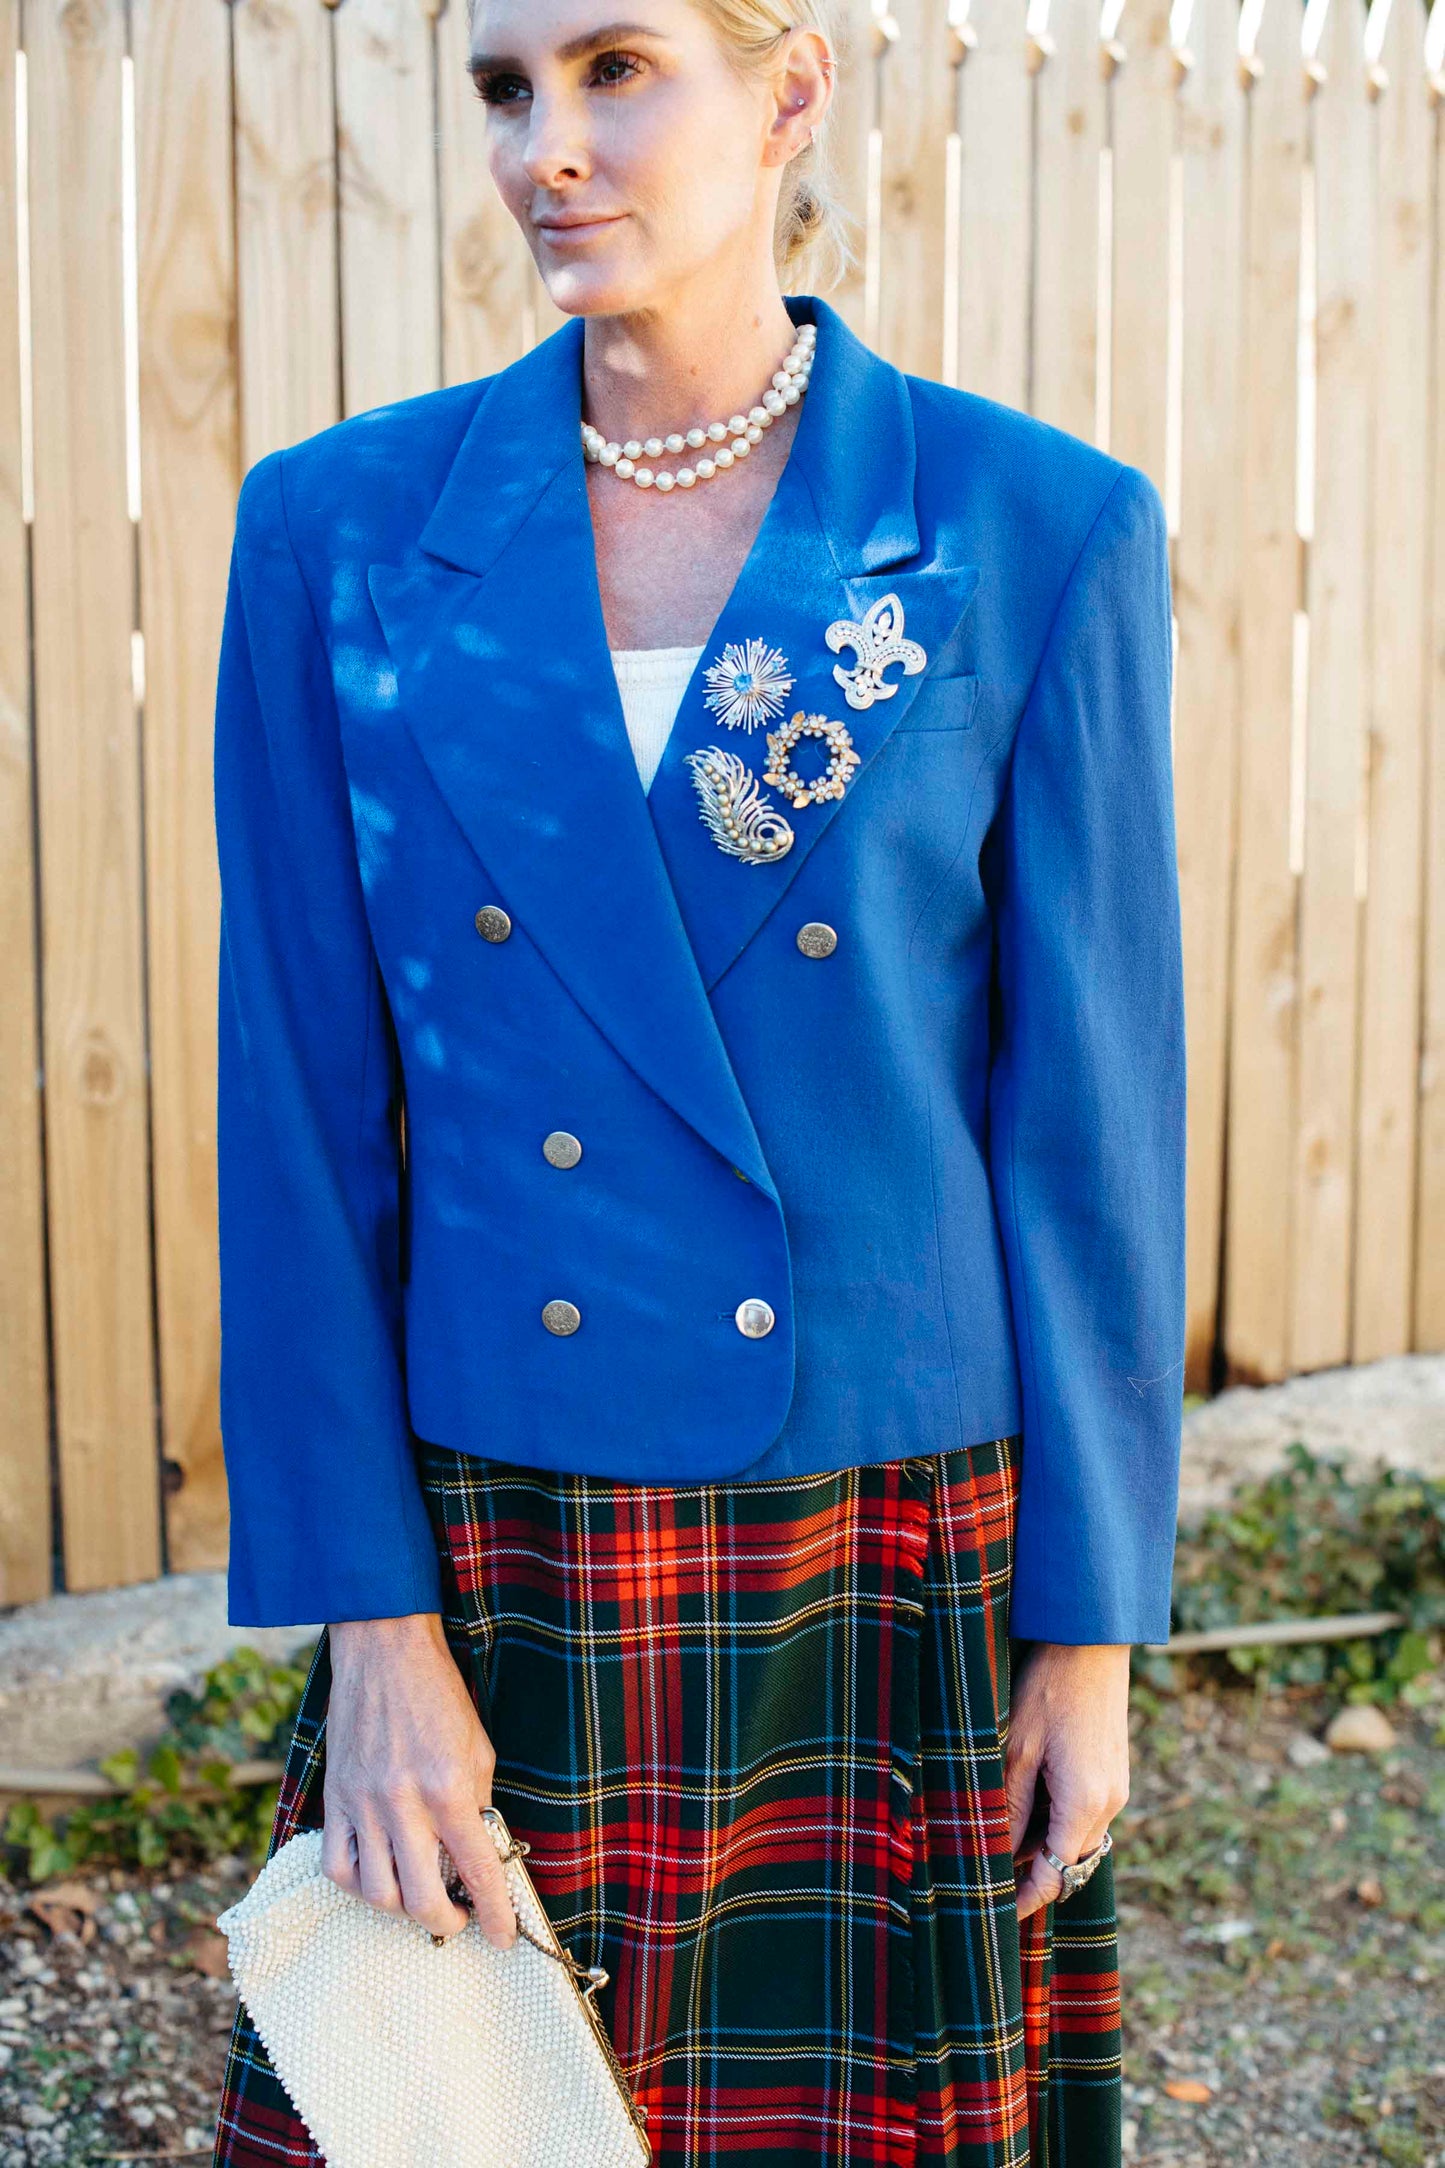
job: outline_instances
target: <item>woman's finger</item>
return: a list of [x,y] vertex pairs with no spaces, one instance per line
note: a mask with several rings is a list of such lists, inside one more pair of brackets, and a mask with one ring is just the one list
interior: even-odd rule
[[404,1908],[402,1894],[397,1877],[389,1838],[385,1828],[373,1815],[358,1813],[356,1828],[360,1892],[367,1902],[384,1911],[401,1912]]
[[450,1937],[466,1926],[468,1914],[448,1896],[442,1877],[438,1835],[433,1818],[418,1802],[415,1806],[394,1812],[389,1829],[391,1847],[406,1914],[434,1936]]
[[1038,1850],[1031,1858],[1028,1873],[1016,1892],[1018,1917],[1023,1918],[1041,1906],[1056,1901],[1063,1889],[1063,1874],[1044,1858],[1045,1844],[1066,1864],[1075,1863],[1097,1847],[1108,1828],[1108,1817],[1086,1814],[1055,1801],[1052,1805],[1047,1830]]
[[439,1833],[472,1900],[478,1922],[495,1946],[509,1949],[517,1938],[516,1912],[508,1886],[505,1869],[476,1804],[464,1797],[448,1801],[438,1814]]
[[357,1843],[354,1825],[344,1809],[327,1801],[322,1836],[322,1870],[340,1888],[355,1896],[361,1894]]
[[1005,1756],[1004,1785],[1009,1818],[1010,1850],[1016,1855],[1022,1845],[1035,1805],[1041,1757],[1036,1744],[1011,1734]]

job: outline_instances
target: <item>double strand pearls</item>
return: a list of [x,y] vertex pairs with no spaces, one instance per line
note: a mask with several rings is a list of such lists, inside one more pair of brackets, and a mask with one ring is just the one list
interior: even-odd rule
[[[664,493],[710,479],[747,455],[768,427],[803,396],[811,376],[816,326],[807,322],[800,327],[794,344],[759,402],[746,413],[643,440],[611,441],[585,420],[580,424],[585,460],[610,469],[620,480]],[[718,447],[678,470],[657,470],[638,461],[712,445]]]

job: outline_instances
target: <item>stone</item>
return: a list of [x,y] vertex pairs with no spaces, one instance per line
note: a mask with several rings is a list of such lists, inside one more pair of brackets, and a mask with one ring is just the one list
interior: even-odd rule
[[218,1573],[179,1574],[137,1586],[89,1594],[56,1596],[0,1616],[0,1763],[22,1768],[65,1769],[89,1764],[119,1749],[147,1745],[166,1728],[165,1702],[173,1690],[197,1686],[206,1671],[239,1646],[250,1646],[278,1661],[315,1641],[319,1627],[233,1628],[226,1624],[225,1575]]
[[1383,1711],[1374,1703],[1348,1704],[1340,1709],[1327,1725],[1324,1736],[1326,1744],[1335,1752],[1383,1753],[1396,1744],[1396,1733]]
[[1445,1354],[1411,1354],[1306,1373],[1274,1386],[1232,1388],[1187,1413],[1184,1420],[1179,1509],[1181,1527],[1194,1527],[1207,1509],[1222,1504],[1235,1483],[1265,1476],[1284,1464],[1289,1442],[1298,1438],[1315,1456],[1343,1460],[1353,1475],[1366,1475],[1382,1464],[1445,1479]]

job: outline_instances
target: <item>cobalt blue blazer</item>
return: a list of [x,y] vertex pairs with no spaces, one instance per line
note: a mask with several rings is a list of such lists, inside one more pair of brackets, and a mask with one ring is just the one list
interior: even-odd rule
[[[214,784],[222,894],[218,1094],[222,1425],[232,1507],[231,1618],[239,1624],[319,1622],[437,1608],[438,1557],[412,1465],[412,1434],[461,1451],[645,1483],[764,1478],[943,1451],[1021,1430],[1024,1448],[1010,1630],[1067,1643],[1167,1638],[1184,1366],[1185,1043],[1170,740],[1171,614],[1164,508],[1143,472],[1001,404],[898,371],[816,296],[789,296],[789,314],[817,325],[816,366],[774,498],[686,693],[649,794],[640,786],[607,649],[580,441],[580,318],[495,375],[354,416],[252,466],[240,493],[219,671]],[[844,722],[860,760],[841,798],[784,811],[796,841],[772,863],[741,863],[714,841],[686,755],[712,744],[765,768],[764,732],[722,728],[703,682],[727,642],[778,647],[795,681],[788,703]],[[926,663],[862,709],[847,704],[824,631],[893,595]],[[581,1140],[577,1164],[554,1166],[541,1147],[559,1129]],[[819,922],[837,935],[828,955],[806,953],[798,931]],[[747,1302],[770,1306],[771,1330],[740,1328]],[[556,1301],[581,1315],[570,1333],[543,1324]]]

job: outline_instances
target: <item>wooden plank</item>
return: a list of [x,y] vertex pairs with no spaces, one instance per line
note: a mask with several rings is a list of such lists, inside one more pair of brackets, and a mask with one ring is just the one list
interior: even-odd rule
[[1257,43],[1246,59],[1253,74],[1246,115],[1244,312],[1242,330],[1240,645],[1241,672],[1240,761],[1230,1063],[1224,1314],[1227,1382],[1257,1382],[1284,1377],[1289,1366],[1290,1186],[1294,1128],[1296,1012],[1295,881],[1290,862],[1294,616],[1299,597],[1296,476],[1300,215],[1304,130],[1300,18],[1296,0],[1264,0]]
[[1427,59],[1431,71],[1432,175],[1431,251],[1432,327],[1430,350],[1430,424],[1427,459],[1430,495],[1429,540],[1429,619],[1424,822],[1424,903],[1420,1090],[1413,1342],[1416,1351],[1445,1349],[1445,13],[1432,14]]
[[1419,1010],[1423,868],[1421,814],[1423,784],[1428,488],[1423,448],[1429,439],[1430,181],[1431,124],[1424,69],[1424,10],[1417,0],[1392,0],[1379,62],[1384,72],[1377,105],[1376,294],[1371,327],[1373,452],[1368,739],[1369,744],[1367,878],[1363,918],[1358,1179],[1350,1356],[1356,1363],[1406,1351],[1411,1347],[1415,1164],[1420,1063]]
[[1039,417],[1090,442],[1096,442],[1099,371],[1100,173],[1105,108],[1098,0],[1049,0],[1043,57],[1034,79],[1034,134],[1037,199],[1030,370],[1030,410]]
[[1231,13],[1200,5],[1186,37],[1190,63],[1178,90],[1180,164],[1179,497],[1173,583],[1177,633],[1174,715],[1175,782],[1187,1019],[1188,1109],[1186,1265],[1186,1389],[1208,1390],[1219,1318],[1231,981],[1231,918],[1240,742],[1241,510],[1244,130],[1246,114]]
[[826,121],[828,165],[834,189],[847,208],[854,261],[825,297],[860,337],[871,338],[873,330],[868,321],[870,294],[876,290],[876,177],[881,155],[881,75],[888,47],[899,30],[885,0],[839,0],[835,11],[836,61],[833,102]]
[[219,904],[213,829],[212,732],[215,683],[239,458],[239,417],[234,365],[235,276],[232,250],[230,26],[226,9],[196,9],[190,0],[132,0],[131,32],[136,74],[138,314],[140,336],[141,600],[145,663],[144,727],[148,960],[155,1242],[168,1564],[182,1571],[224,1563],[227,1519],[219,1417],[214,1101],[216,980]]
[[1374,232],[1372,111],[1366,93],[1362,36],[1364,15],[1356,0],[1330,0],[1319,52],[1325,75],[1307,106],[1314,187],[1315,332],[1314,529],[1305,559],[1309,647],[1298,940],[1301,997],[1298,1020],[1296,1129],[1293,1141],[1289,1360],[1292,1371],[1342,1363],[1348,1351],[1353,1205],[1358,916],[1357,891],[1365,736]]
[[1112,211],[1111,348],[1104,360],[1109,372],[1107,447],[1115,456],[1141,468],[1165,492],[1169,369],[1169,324],[1171,265],[1171,177],[1176,137],[1176,68],[1170,38],[1171,0],[1125,0],[1119,36],[1108,47],[1107,110]]
[[[35,886],[36,877],[28,610],[29,558],[23,463],[20,344],[13,332],[0,341],[0,1001],[7,1025],[0,1037],[0,1221],[7,1233],[0,1250],[0,1446],[0,1607],[33,1600],[50,1591],[52,1542],[49,1455],[49,1384],[46,1328]],[[0,325],[21,325],[18,206],[15,201],[19,21],[17,0],[0,0],[0,166],[11,211],[0,226]]]
[[946,264],[944,380],[1019,409],[1027,409],[1033,176],[1030,133],[1033,86],[1021,12],[1015,0],[974,0],[967,18],[958,96],[950,260]]
[[450,0],[437,23],[437,114],[439,138],[442,337],[442,380],[458,384],[492,373],[523,353],[536,336],[533,258],[516,222],[501,200],[487,165],[487,108],[477,95],[468,71],[470,40],[465,0]]
[[954,132],[959,44],[949,31],[945,0],[896,0],[900,35],[891,45],[881,74],[883,150],[879,204],[878,349],[899,368],[937,379],[943,370],[946,206],[950,137]]
[[239,371],[242,394],[242,469],[272,449],[298,441],[337,420],[341,410],[336,215],[333,17],[320,0],[232,0]]
[[432,389],[440,383],[440,269],[437,257],[437,195],[433,0],[347,0],[335,13],[337,128],[340,186],[341,310],[345,413],[354,414]]
[[122,0],[98,0],[86,9],[36,0],[25,13],[29,57],[35,441],[35,665],[41,849],[47,1169],[58,1436],[67,1585],[82,1590],[153,1576],[161,1560],[151,1309],[139,762],[132,666],[134,535],[128,509],[122,242],[122,62],[125,48]]

